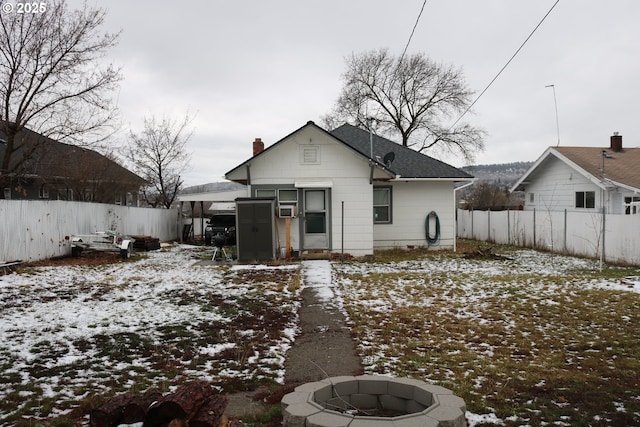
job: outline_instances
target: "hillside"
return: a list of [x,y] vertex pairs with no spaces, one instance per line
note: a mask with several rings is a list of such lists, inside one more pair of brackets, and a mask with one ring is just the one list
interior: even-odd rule
[[461,169],[474,176],[478,182],[486,182],[503,186],[510,186],[518,180],[529,169],[533,162],[515,162],[513,163],[465,166]]
[[237,190],[243,189],[247,187],[243,185],[234,182],[224,181],[222,182],[216,182],[187,187],[181,190],[180,194],[204,193],[205,192],[221,192]]

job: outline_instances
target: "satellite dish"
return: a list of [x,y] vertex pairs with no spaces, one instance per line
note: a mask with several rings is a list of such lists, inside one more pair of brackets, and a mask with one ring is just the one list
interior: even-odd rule
[[395,158],[395,153],[393,152],[389,152],[383,157],[383,161],[386,166],[389,167],[390,167],[393,162]]

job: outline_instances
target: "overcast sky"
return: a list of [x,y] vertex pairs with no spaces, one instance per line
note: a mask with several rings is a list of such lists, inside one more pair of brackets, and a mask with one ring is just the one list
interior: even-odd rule
[[[223,174],[251,156],[253,138],[261,136],[267,147],[312,120],[319,124],[321,116],[330,111],[341,90],[345,56],[384,47],[396,55],[401,55],[425,0],[236,0],[232,1],[88,0],[108,10],[106,31],[122,30],[120,45],[109,53],[113,63],[124,68],[118,103],[125,127],[140,131],[144,116],[165,114],[182,119],[188,110],[197,116],[193,124],[194,134],[187,148],[193,156],[184,182],[188,186],[223,180]],[[478,155],[475,164],[486,164],[536,160],[548,146],[556,146],[558,139],[553,89],[544,86],[555,85],[561,145],[608,146],[611,133],[619,131],[625,147],[640,146],[640,0],[561,0],[509,66],[463,119],[487,130],[486,151]],[[503,67],[557,0],[428,0],[407,53],[423,52],[435,61],[461,67],[469,87],[478,95]],[[456,167],[465,166],[461,159],[444,158]],[[71,6],[80,4],[80,0],[68,0]]]

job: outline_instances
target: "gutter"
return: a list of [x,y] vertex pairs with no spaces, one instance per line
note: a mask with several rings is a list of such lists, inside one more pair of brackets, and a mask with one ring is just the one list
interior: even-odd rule
[[473,184],[477,178],[470,177],[472,178],[453,177],[449,178],[438,177],[428,178],[407,178],[397,175],[389,181],[398,182],[452,182],[450,181],[459,182],[465,182],[469,183],[464,186]]

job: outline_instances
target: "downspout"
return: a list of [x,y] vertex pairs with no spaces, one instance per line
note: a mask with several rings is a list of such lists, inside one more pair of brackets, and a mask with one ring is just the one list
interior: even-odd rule
[[369,134],[370,154],[370,158],[373,159],[373,148],[372,129],[372,123],[374,119],[373,117],[369,117],[368,119],[367,117],[367,125],[369,129]]
[[200,217],[200,230],[201,234],[199,238],[204,239],[204,227],[205,229],[204,222],[204,201],[200,201],[200,212],[201,210]]
[[180,201],[180,207],[178,212],[178,216],[176,221],[177,225],[177,230],[176,230],[180,240],[180,243],[184,243],[183,241],[182,232],[183,224],[184,222],[182,216],[184,201]]
[[468,183],[456,188],[454,188],[454,197],[453,201],[454,209],[454,222],[453,251],[456,252],[457,248],[457,236],[458,228],[457,205],[457,197],[456,195],[457,191],[467,187],[474,184],[476,179],[474,177],[474,180]]

